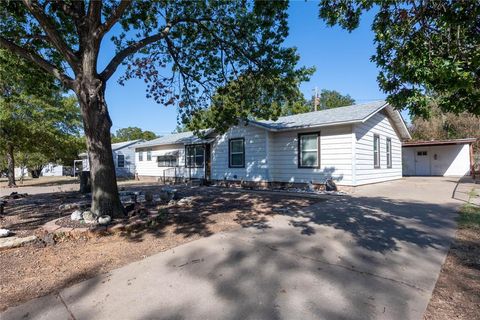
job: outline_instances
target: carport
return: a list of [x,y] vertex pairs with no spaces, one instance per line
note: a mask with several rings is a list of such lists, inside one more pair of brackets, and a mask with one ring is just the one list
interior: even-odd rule
[[425,141],[413,141],[405,142],[402,144],[403,176],[459,176],[470,175],[474,161],[473,160],[473,143],[477,140],[474,138],[466,139],[439,140]]

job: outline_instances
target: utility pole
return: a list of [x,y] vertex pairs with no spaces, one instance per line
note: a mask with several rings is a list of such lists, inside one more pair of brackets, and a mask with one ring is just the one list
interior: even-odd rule
[[315,87],[313,91],[314,91],[313,103],[314,111],[317,111],[318,110],[319,100],[318,91],[318,87]]

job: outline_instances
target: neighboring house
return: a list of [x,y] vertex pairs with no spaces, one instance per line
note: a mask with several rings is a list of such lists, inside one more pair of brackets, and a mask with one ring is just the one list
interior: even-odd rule
[[407,176],[460,176],[469,175],[472,171],[472,167],[474,162],[473,157],[473,143],[477,140],[473,138],[467,139],[442,140],[430,141],[412,141],[403,143],[403,174]]
[[353,186],[402,178],[401,140],[411,138],[400,113],[383,101],[374,102],[283,117],[275,121],[249,121],[245,124],[231,127],[225,134],[217,135],[211,130],[204,131],[203,138],[196,137],[190,132],[169,135],[137,145],[135,160],[139,178],[153,177],[158,178],[176,176],[188,178],[200,178],[208,180],[250,181],[262,184],[271,183],[309,183],[323,184],[327,178],[332,177],[340,185]]
[[28,169],[29,168],[23,167],[15,167],[14,172],[15,176],[15,179],[19,179],[23,176],[25,178],[30,176]]
[[41,176],[67,176],[72,174],[72,170],[71,167],[61,165],[53,163],[49,163],[43,167],[41,171]]
[[[134,140],[112,144],[113,160],[114,160],[115,170],[117,177],[133,177],[135,173],[135,151],[136,145],[141,143],[145,140]],[[82,165],[82,171],[89,171],[90,169],[89,161],[87,153],[83,153],[79,155],[81,159]]]

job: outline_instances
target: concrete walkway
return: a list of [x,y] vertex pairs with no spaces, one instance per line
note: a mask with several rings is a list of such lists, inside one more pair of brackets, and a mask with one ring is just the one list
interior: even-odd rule
[[189,243],[145,259],[65,289],[58,293],[34,300],[8,310],[0,316],[1,320],[18,319],[421,319],[426,308],[455,230],[455,211],[462,202],[451,198],[457,179],[438,178],[411,178],[359,188],[351,197],[329,197],[300,212],[285,208],[285,215],[276,216],[272,221],[254,227],[216,235]]

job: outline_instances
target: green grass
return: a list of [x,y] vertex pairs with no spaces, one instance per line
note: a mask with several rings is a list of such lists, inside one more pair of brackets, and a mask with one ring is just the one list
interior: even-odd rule
[[480,229],[480,207],[469,203],[470,204],[466,204],[461,207],[459,216],[458,221],[460,227],[465,228],[471,228]]

